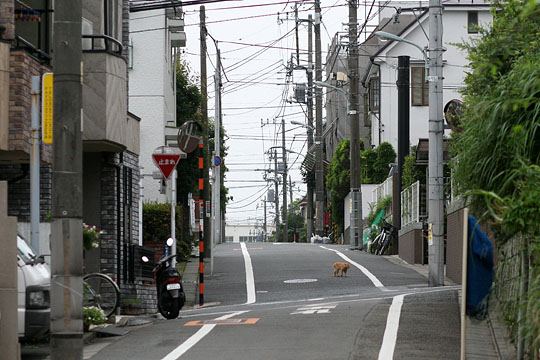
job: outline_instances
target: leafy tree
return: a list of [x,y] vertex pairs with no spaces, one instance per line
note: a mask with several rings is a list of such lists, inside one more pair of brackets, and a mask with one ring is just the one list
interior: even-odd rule
[[361,151],[361,161],[360,163],[362,184],[372,184],[376,183],[375,179],[375,175],[373,170],[377,159],[377,154],[375,150],[371,148]]
[[292,242],[293,236],[295,232],[299,234],[297,241],[304,242],[306,241],[306,230],[304,218],[301,213],[300,208],[300,201],[302,200],[296,199],[290,206],[287,214],[288,224],[288,228],[289,238]]
[[385,181],[387,177],[390,169],[389,165],[395,162],[396,158],[396,154],[391,144],[384,142],[374,149],[368,149],[361,151],[361,164],[360,164],[362,180],[362,184],[379,184]]
[[419,180],[421,183],[425,183],[425,166],[416,166],[416,146],[411,147],[410,155],[406,156],[404,160],[403,169],[402,184],[402,188],[404,189]]
[[344,200],[350,190],[350,140],[342,140],[339,144],[329,166],[329,169],[326,180],[328,189],[330,194],[330,205],[332,220],[339,228],[339,233],[342,233],[344,228]]

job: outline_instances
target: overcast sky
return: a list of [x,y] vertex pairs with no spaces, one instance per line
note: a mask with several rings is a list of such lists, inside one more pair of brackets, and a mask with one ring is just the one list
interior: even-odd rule
[[[266,153],[271,146],[281,145],[281,120],[283,115],[286,121],[286,148],[305,154],[307,137],[305,129],[291,124],[291,120],[305,122],[306,118],[301,107],[297,104],[284,102],[292,97],[293,85],[285,85],[285,67],[295,47],[294,16],[294,1],[245,0],[210,4],[206,6],[207,26],[210,35],[218,41],[227,78],[223,79],[224,86],[222,102],[223,112],[223,124],[227,133],[226,145],[229,149],[226,161],[229,171],[226,176],[226,184],[233,198],[227,208],[227,223],[261,223],[263,216],[262,201],[267,188],[261,169],[269,168],[269,159]],[[346,0],[321,0],[323,26],[321,27],[322,59],[324,65],[328,45],[336,32],[344,30],[348,12]],[[199,8],[186,7],[185,28],[187,36],[187,44],[184,55],[195,74],[199,75]],[[304,197],[306,189],[299,170],[303,157],[293,153],[288,153],[288,162],[293,185],[293,199]],[[212,39],[207,37],[209,56],[207,61],[209,93],[209,116],[214,116],[213,77],[216,51]],[[305,1],[299,8],[299,18],[304,19],[314,13],[313,3]],[[304,22],[299,29],[300,49],[307,50],[307,26]],[[300,71],[296,71],[291,82],[305,82],[305,75]],[[364,21],[365,5],[361,1],[359,11],[359,23]],[[273,220],[274,207],[268,205],[269,223]],[[379,7],[375,6],[371,15],[376,14]],[[305,53],[300,56],[305,62],[308,58]],[[272,44],[272,48],[263,47]]]

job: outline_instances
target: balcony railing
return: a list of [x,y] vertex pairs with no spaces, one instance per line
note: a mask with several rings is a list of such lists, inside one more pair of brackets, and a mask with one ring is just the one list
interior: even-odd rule
[[51,58],[49,54],[35,47],[32,43],[17,35],[12,46],[15,49],[24,49],[29,54],[40,62],[43,63],[50,63]]
[[117,56],[122,57],[123,47],[121,43],[117,40],[109,36],[105,35],[82,35],[83,41],[83,52],[90,53],[101,53],[105,52]]

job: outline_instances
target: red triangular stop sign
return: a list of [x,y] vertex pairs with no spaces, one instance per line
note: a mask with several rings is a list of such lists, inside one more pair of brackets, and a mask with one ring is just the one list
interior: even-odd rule
[[165,179],[168,179],[178,163],[180,158],[180,154],[159,154],[153,153],[152,157],[155,164],[160,170]]

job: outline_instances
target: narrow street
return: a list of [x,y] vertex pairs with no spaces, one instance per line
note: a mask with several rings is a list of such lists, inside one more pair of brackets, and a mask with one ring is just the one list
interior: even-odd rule
[[[199,309],[184,309],[177,320],[158,320],[154,324],[132,331],[126,336],[117,340],[105,339],[98,340],[90,346],[95,351],[101,349],[91,359],[257,359],[453,359],[459,358],[459,316],[456,288],[450,287],[433,289],[426,286],[426,279],[413,270],[395,264],[381,257],[351,250],[346,246],[306,244],[247,243],[243,253],[243,243],[217,245],[214,254],[214,273],[207,276],[207,303],[215,305]],[[346,277],[333,277],[332,262],[348,260],[352,265]],[[245,251],[250,256],[254,282],[246,281]],[[249,291],[255,294],[255,302],[247,304]]]

